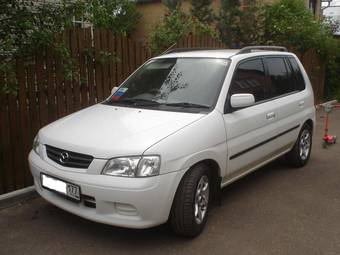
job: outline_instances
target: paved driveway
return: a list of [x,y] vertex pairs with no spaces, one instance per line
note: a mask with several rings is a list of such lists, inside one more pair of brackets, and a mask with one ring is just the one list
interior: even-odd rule
[[[49,204],[40,198],[34,199],[22,205],[0,211],[0,254],[121,254],[231,254],[235,255],[248,254],[291,254],[307,255],[318,254],[340,254],[340,144],[331,147],[326,150],[321,147],[322,127],[322,119],[318,118],[312,156],[308,166],[302,169],[291,169],[278,161],[252,174],[223,190],[222,205],[212,207],[205,231],[197,239],[184,239],[173,235],[166,225],[146,230],[131,230],[118,228],[95,223],[83,219],[63,211]],[[332,122],[331,129],[340,136],[340,109],[332,114]]]

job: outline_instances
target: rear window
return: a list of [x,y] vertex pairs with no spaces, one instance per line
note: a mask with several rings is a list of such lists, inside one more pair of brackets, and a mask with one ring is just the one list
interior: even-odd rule
[[292,69],[293,75],[296,85],[296,89],[300,91],[304,90],[305,88],[305,82],[299,66],[297,62],[294,57],[290,57],[288,58]]
[[271,90],[271,94],[273,98],[274,97],[286,94],[291,92],[296,91],[294,79],[292,77],[292,73],[288,72],[287,66],[285,62],[285,59],[281,57],[269,57],[271,58],[266,58],[268,70],[268,74],[270,78],[271,86],[270,85]]

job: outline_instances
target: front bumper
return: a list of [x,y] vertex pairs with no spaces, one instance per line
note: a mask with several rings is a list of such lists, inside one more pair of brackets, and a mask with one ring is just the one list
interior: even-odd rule
[[[61,208],[72,213],[87,219],[101,223],[130,228],[146,228],[158,225],[166,222],[168,218],[176,190],[185,171],[179,171],[157,176],[144,178],[133,178],[117,177],[86,173],[73,172],[62,170],[41,159],[35,152],[31,151],[29,155],[29,163],[36,190],[44,199]],[[40,173],[44,173],[75,184],[79,185],[81,189],[82,199],[81,203],[75,203],[64,198],[58,194],[42,188],[40,181]],[[94,199],[90,208],[86,202],[89,197]]]

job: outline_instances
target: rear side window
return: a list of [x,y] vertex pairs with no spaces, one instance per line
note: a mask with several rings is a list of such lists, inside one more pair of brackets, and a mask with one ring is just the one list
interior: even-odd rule
[[295,82],[292,76],[292,72],[288,72],[287,66],[285,62],[285,59],[280,57],[271,57],[266,59],[268,70],[268,74],[270,78],[271,85],[270,88],[271,92],[271,96],[274,97],[286,94],[291,92],[296,91],[295,84]]
[[305,88],[305,82],[299,66],[297,62],[294,57],[290,57],[288,58],[292,69],[293,75],[296,85],[296,89],[300,91],[304,90]]
[[264,67],[263,63],[261,59],[251,59],[253,60],[248,60],[240,64],[235,72],[233,80],[230,86],[229,93],[230,96],[234,94],[243,93],[248,93],[253,94],[255,98],[255,102],[256,102],[268,99],[269,97],[268,91],[266,89],[266,79]]

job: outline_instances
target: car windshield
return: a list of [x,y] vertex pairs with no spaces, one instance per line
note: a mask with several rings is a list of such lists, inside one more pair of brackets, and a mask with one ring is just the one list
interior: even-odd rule
[[210,110],[215,103],[220,90],[230,61],[226,59],[206,58],[165,58],[152,60],[148,62],[139,69],[120,86],[118,90],[108,99],[103,104],[133,107],[141,107],[165,110],[204,111]]

